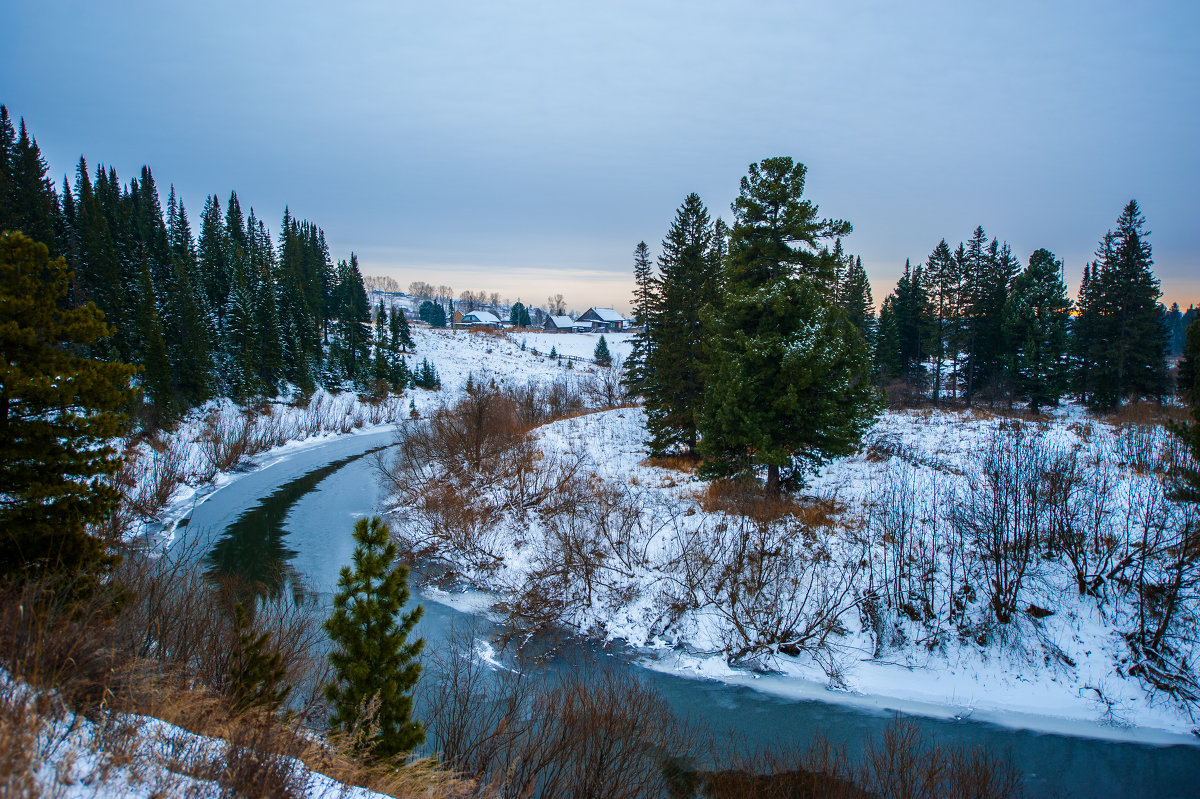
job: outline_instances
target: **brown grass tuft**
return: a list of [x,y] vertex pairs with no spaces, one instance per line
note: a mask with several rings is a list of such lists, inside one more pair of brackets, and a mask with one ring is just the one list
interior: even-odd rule
[[1116,427],[1141,426],[1165,426],[1168,422],[1183,423],[1190,421],[1189,409],[1181,405],[1161,404],[1144,401],[1135,401],[1123,405],[1101,417],[1106,422]]
[[769,524],[784,518],[793,518],[808,528],[833,527],[837,517],[845,508],[830,497],[805,497],[783,492],[769,492],[756,480],[723,479],[710,482],[695,495],[705,513],[722,513],[749,518],[760,524]]
[[651,456],[641,461],[640,465],[680,472],[691,475],[695,474],[702,459],[697,453],[681,453],[668,455]]

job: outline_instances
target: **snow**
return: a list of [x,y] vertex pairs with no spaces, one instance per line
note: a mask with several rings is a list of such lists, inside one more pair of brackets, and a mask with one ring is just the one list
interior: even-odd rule
[[[218,774],[227,769],[230,743],[224,740],[200,735],[153,717],[101,710],[89,717],[62,710],[52,716],[35,715],[41,722],[29,754],[38,765],[31,775],[38,794],[66,799],[102,796],[125,797],[132,799],[173,796],[217,799],[228,794],[217,779],[204,779],[203,774]],[[310,771],[302,761],[287,757],[279,763],[293,775],[292,784],[303,787],[303,796],[319,799],[373,799],[386,796],[360,787],[344,784],[318,772]],[[0,695],[6,709],[34,708],[39,693],[0,668]],[[20,758],[22,753],[8,752],[9,757]]]
[[[680,616],[666,612],[679,579],[672,564],[688,534],[712,527],[717,517],[704,511],[700,496],[706,486],[688,474],[646,463],[644,412],[627,407],[559,421],[537,430],[538,444],[547,455],[577,453],[604,483],[630,491],[646,509],[635,531],[642,559],[611,591],[575,608],[563,621],[578,632],[624,643],[639,652],[644,666],[692,677],[748,685],[756,690],[868,707],[887,707],[935,716],[968,717],[1033,729],[1150,742],[1192,741],[1197,721],[1179,704],[1147,691],[1143,683],[1125,675],[1130,652],[1121,631],[1129,629],[1129,603],[1080,597],[1065,569],[1036,569],[1021,600],[1056,611],[1041,621],[1019,614],[1010,640],[976,641],[949,633],[933,647],[915,646],[920,626],[894,619],[907,642],[879,647],[854,608],[840,617],[843,629],[820,656],[771,654],[731,666],[726,657],[730,637],[729,620],[717,606],[703,602]],[[861,452],[826,465],[810,481],[804,495],[836,506],[838,520],[852,527],[875,511],[888,481],[902,477],[916,486],[920,535],[929,535],[928,522],[978,481],[980,459],[995,431],[1023,424],[1046,443],[1113,466],[1114,517],[1132,510],[1157,486],[1157,476],[1138,468],[1130,433],[1095,420],[1082,408],[1066,405],[1048,423],[1015,423],[999,414],[926,411],[886,412],[868,434]],[[508,333],[441,330],[413,326],[416,353],[409,363],[427,359],[438,369],[442,392],[409,391],[396,407],[406,417],[411,406],[421,416],[461,395],[468,380],[508,385],[559,379],[578,379],[600,370],[590,360],[600,335],[517,331]],[[498,572],[467,574],[477,590],[466,595],[448,594],[444,600],[474,613],[522,588],[537,567],[539,527],[506,525],[490,532],[504,564]],[[345,393],[328,399],[343,413],[361,420],[361,427],[324,431],[269,449],[254,460],[260,466],[335,435],[372,428],[362,402]],[[155,527],[169,535],[172,519],[183,515],[193,498],[238,477],[232,470],[182,484]],[[609,333],[604,335],[616,359],[629,356],[634,334]],[[191,459],[201,421],[191,417],[176,433]],[[851,545],[847,536],[826,530],[818,543],[837,555]],[[1163,431],[1150,431],[1152,449],[1161,450]],[[275,406],[284,419],[303,414]],[[547,358],[552,347],[563,358]]]

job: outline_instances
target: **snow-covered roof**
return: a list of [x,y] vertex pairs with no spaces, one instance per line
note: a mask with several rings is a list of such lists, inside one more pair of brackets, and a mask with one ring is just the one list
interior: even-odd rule
[[622,315],[611,308],[601,308],[593,307],[588,310],[604,322],[617,322],[626,321]]
[[560,328],[571,327],[574,322],[569,315],[550,315],[548,318],[552,321],[555,326]]
[[491,324],[497,324],[501,321],[497,316],[488,311],[482,310],[476,310],[463,315],[462,322],[475,322]]

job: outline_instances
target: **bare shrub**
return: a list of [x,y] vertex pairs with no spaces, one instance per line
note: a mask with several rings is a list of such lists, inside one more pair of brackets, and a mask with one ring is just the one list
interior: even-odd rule
[[962,493],[951,518],[952,525],[972,543],[984,575],[985,590],[996,619],[1000,624],[1007,624],[1015,613],[1027,576],[1036,561],[1045,512],[1040,486],[1047,460],[1047,451],[1042,440],[1030,436],[1024,424],[996,427],[983,456],[980,479]]
[[1132,561],[1127,539],[1117,534],[1112,524],[1115,507],[1113,493],[1119,480],[1116,471],[1108,458],[1085,459],[1076,448],[1061,448],[1050,452],[1043,476],[1043,494],[1046,506],[1046,544],[1050,554],[1061,554],[1071,569],[1079,595],[1089,594],[1103,600],[1108,585],[1120,576]]
[[445,765],[474,778],[501,797],[658,797],[663,791],[662,765],[664,752],[691,752],[690,736],[656,693],[635,679],[616,672],[572,669],[538,680],[525,672],[491,671],[478,662],[475,639],[461,630],[439,656],[437,667],[421,687],[427,733]]
[[165,438],[156,433],[149,437],[144,449],[137,449],[127,455],[127,461],[130,467],[129,484],[125,499],[129,511],[144,521],[151,521],[157,518],[186,477],[186,465],[182,443],[176,438]]
[[721,619],[721,648],[729,661],[735,663],[780,654],[818,653],[826,648],[830,636],[845,630],[840,619],[856,605],[855,591],[865,552],[838,547],[828,529],[808,527],[793,519],[767,524],[756,523],[746,516],[723,516],[719,521],[700,524],[696,529],[676,534],[668,559],[673,589],[669,596],[677,611],[701,609]]
[[591,378],[587,387],[587,392],[594,406],[600,409],[608,409],[620,407],[628,404],[630,400],[624,379],[623,368],[623,360],[615,357],[609,366],[598,369]]
[[1114,453],[1122,463],[1138,474],[1148,474],[1159,466],[1158,450],[1163,431],[1161,427],[1145,424],[1124,424],[1116,427],[1114,431]]
[[215,409],[206,416],[201,433],[196,442],[211,474],[233,470],[244,459],[251,454],[251,421],[241,414],[222,413],[219,409]]
[[871,795],[883,799],[941,799],[946,796],[955,799],[1012,799],[1022,794],[1021,777],[1011,760],[978,747],[945,749],[923,738],[915,724],[897,717],[885,730],[880,739],[872,741],[868,746],[859,770],[858,784]]

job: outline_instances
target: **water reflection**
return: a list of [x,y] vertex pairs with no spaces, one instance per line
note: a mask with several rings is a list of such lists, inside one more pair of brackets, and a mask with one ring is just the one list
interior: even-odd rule
[[300,605],[308,598],[303,578],[292,562],[299,553],[285,544],[287,533],[284,522],[291,509],[324,480],[352,462],[385,448],[381,446],[337,460],[284,484],[237,517],[225,530],[206,557],[207,573],[211,577],[230,580],[244,587],[248,598],[278,599],[286,588],[291,591],[293,601]]

